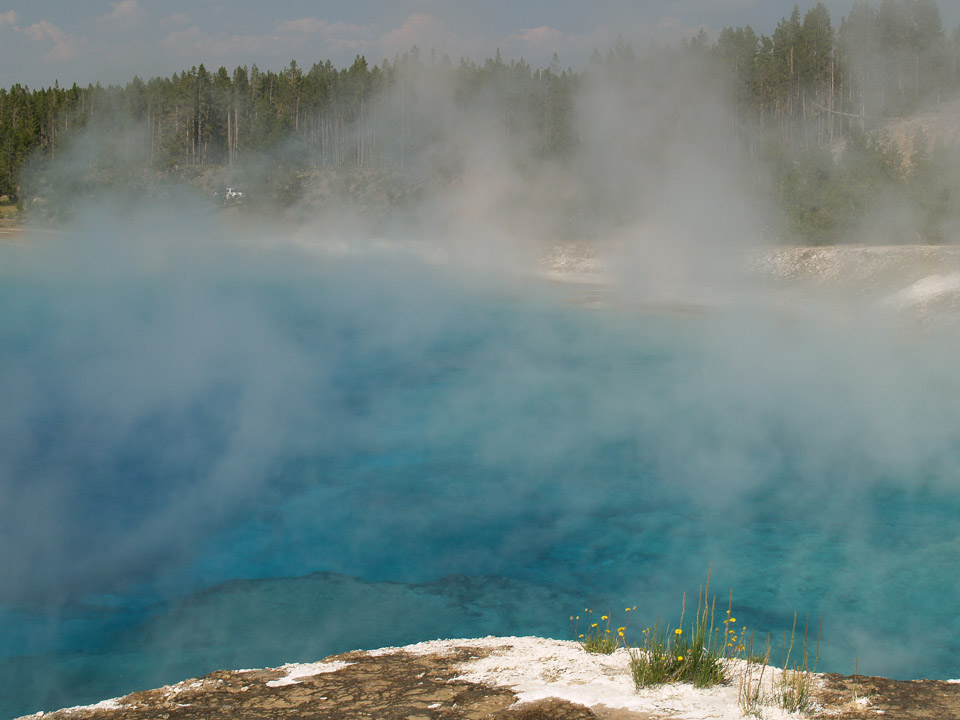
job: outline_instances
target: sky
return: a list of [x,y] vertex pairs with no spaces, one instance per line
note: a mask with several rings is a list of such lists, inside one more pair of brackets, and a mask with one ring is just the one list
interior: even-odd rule
[[[789,14],[796,0],[523,0],[269,0],[0,0],[0,88],[19,83],[30,88],[100,82],[125,84],[133,77],[167,76],[202,63],[210,70],[256,64],[262,69],[280,70],[293,59],[306,70],[315,62],[330,59],[337,67],[348,67],[359,53],[373,65],[417,45],[428,58],[431,49],[456,61],[463,57],[481,61],[500,50],[505,60],[522,58],[535,67],[546,67],[556,51],[563,67],[581,68],[595,47],[605,51],[621,36],[639,48],[650,42],[667,43],[690,37],[702,27],[715,39],[722,27],[751,24],[757,32],[771,34],[779,19]],[[960,23],[960,0],[939,0],[941,13],[948,32]],[[826,0],[835,26],[848,11],[854,0]],[[802,13],[814,4],[813,0],[799,2]]]

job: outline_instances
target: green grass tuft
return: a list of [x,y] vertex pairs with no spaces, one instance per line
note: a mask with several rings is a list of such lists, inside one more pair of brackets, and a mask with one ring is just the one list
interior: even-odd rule
[[697,610],[694,621],[685,629],[684,624],[686,597],[684,593],[680,622],[677,627],[661,626],[659,618],[653,627],[644,629],[642,644],[637,648],[631,648],[631,672],[637,689],[675,682],[689,682],[700,689],[728,681],[722,659],[731,657],[743,649],[733,625],[735,618],[731,617],[732,607],[727,612],[727,617],[718,628],[715,619],[716,599],[709,596],[710,572],[706,584],[700,591]]
[[784,636],[784,645],[786,652],[782,665],[783,670],[774,689],[774,696],[778,705],[789,712],[804,712],[810,707],[813,678],[818,663],[820,639],[822,631],[822,617],[820,623],[813,666],[811,670],[808,649],[809,615],[805,622],[801,658],[791,666],[791,656],[794,648],[797,624],[797,615],[795,611],[789,646],[788,647]]
[[[570,617],[571,623],[576,641],[589,653],[611,654],[620,647],[626,647],[625,635],[629,620],[615,631],[611,629],[611,617],[610,613],[603,614],[598,621],[593,621],[593,610],[585,607],[586,619],[589,625],[583,632],[579,632],[580,615]],[[629,613],[636,608],[626,608],[625,612]]]
[[[802,650],[798,661],[793,654],[796,641],[797,617],[796,612],[789,642],[784,633],[782,671],[773,671],[768,691],[764,690],[764,676],[768,669],[771,648],[768,634],[763,650],[754,652],[753,632],[748,639],[745,625],[737,628],[733,615],[731,590],[724,620],[716,621],[716,597],[710,597],[711,566],[704,586],[700,588],[696,613],[692,621],[686,625],[686,592],[682,600],[680,620],[676,628],[659,620],[642,631],[642,640],[638,646],[630,646],[626,639],[627,624],[612,630],[609,612],[594,621],[592,609],[585,608],[587,629],[579,633],[580,615],[570,617],[576,639],[587,652],[609,654],[622,647],[628,650],[630,657],[630,670],[636,689],[680,682],[689,683],[698,688],[707,688],[739,679],[738,705],[745,716],[761,717],[764,706],[775,704],[790,712],[801,713],[811,709],[814,676],[819,655],[820,636],[819,631],[812,666],[808,650],[809,616],[804,630]],[[742,660],[742,664],[726,662],[730,660]],[[635,612],[635,608],[625,608],[626,613]]]

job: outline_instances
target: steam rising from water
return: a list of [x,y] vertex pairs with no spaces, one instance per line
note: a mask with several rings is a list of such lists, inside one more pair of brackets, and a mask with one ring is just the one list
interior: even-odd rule
[[[795,610],[825,617],[823,668],[898,675],[956,676],[957,516],[960,424],[951,404],[960,389],[955,336],[906,336],[880,312],[826,301],[770,311],[766,295],[729,269],[744,260],[753,212],[731,179],[711,126],[675,98],[624,107],[596,85],[583,110],[584,157],[553,177],[483,136],[467,145],[453,128],[448,147],[464,155],[460,179],[430,198],[401,238],[338,237],[322,219],[293,232],[245,229],[184,202],[148,208],[96,203],[61,235],[0,247],[0,543],[0,626],[8,665],[47,674],[51,683],[11,702],[18,713],[212,670],[219,664],[268,664],[367,645],[418,639],[383,629],[397,626],[418,635],[500,632],[567,635],[566,618],[582,604],[639,605],[646,617],[676,615],[680,593],[695,589],[712,561],[716,590],[733,586],[738,613],[757,632],[783,630]],[[570,301],[571,290],[535,283],[517,270],[537,252],[537,217],[555,229],[556,191],[597,202],[592,227],[618,281],[605,313],[589,313]],[[688,298],[722,300],[691,316],[638,312],[628,308]],[[358,581],[376,599],[362,631],[343,633],[342,615],[358,605]],[[101,674],[93,685],[71,678],[68,661],[77,650],[96,654]],[[274,628],[274,633],[238,632],[237,617]],[[282,658],[291,634],[306,640]],[[222,582],[291,577],[260,584]],[[340,572],[357,581],[308,574]]]

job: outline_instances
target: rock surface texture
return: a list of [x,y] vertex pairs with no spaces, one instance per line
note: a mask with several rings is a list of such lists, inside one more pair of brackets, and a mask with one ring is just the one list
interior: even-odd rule
[[[618,657],[589,655],[572,643],[532,638],[488,638],[480,640],[447,641],[367,652],[357,651],[335,656],[316,663],[270,669],[221,672],[89,706],[41,714],[51,720],[184,720],[314,718],[382,718],[386,720],[442,720],[487,718],[505,720],[574,720],[596,718],[603,720],[639,720],[741,717],[735,682],[723,688],[700,692],[683,685],[633,692],[630,677],[619,672],[625,667],[626,653],[619,650]],[[899,682],[883,678],[822,675],[815,679],[814,706],[807,716],[818,718],[960,718],[960,684],[929,681]],[[787,717],[778,707],[770,706],[760,709],[763,718]],[[623,702],[625,685],[637,701]],[[590,705],[561,697],[572,694]],[[490,677],[487,683],[467,678]]]

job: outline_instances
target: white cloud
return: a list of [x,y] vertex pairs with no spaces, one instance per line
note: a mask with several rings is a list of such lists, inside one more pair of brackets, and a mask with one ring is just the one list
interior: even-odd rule
[[565,35],[557,29],[546,26],[522,30],[521,32],[512,34],[506,38],[506,42],[516,42],[528,46],[542,50],[548,49],[557,50],[562,43]]
[[277,33],[284,34],[316,34],[321,32],[330,25],[326,20],[309,17],[292,20],[278,21],[276,28]]
[[42,57],[49,62],[61,62],[73,59],[80,53],[84,40],[65,32],[55,25],[46,20],[42,20],[25,28],[23,32],[36,42],[53,41],[53,47]]
[[198,26],[194,25],[187,28],[170,32],[164,38],[162,42],[162,46],[167,53],[174,56],[180,56],[190,53],[194,53],[204,46],[204,37]]
[[46,20],[42,20],[37,23],[31,25],[24,29],[24,33],[31,37],[34,41],[41,41],[47,37],[54,40],[65,35],[62,30]]
[[399,27],[383,34],[380,39],[379,46],[386,55],[408,52],[415,44],[422,50],[436,49],[440,53],[445,52],[469,56],[474,54],[482,45],[478,40],[464,37],[449,29],[443,21],[432,15],[419,13],[409,16]]
[[[230,58],[239,58],[254,57],[259,54],[273,50],[280,50],[280,45],[276,42],[277,38],[273,36],[261,35],[235,35],[230,37],[214,38],[208,38],[203,43],[203,47],[210,57],[218,62],[223,62]],[[283,48],[283,52],[291,48],[285,45]],[[296,46],[292,47],[291,53],[296,51]]]
[[611,47],[618,36],[623,33],[623,29],[601,25],[594,28],[589,33],[564,33],[558,29],[547,26],[532,28],[508,35],[498,44],[504,57],[513,58],[523,58],[534,65],[544,65],[549,62],[554,52],[558,53],[562,63],[578,65],[585,61],[594,48],[602,50]]
[[163,19],[162,24],[169,26],[183,26],[191,24],[189,16],[183,13],[176,13]]
[[18,19],[18,15],[16,11],[7,11],[0,14],[0,29],[5,25],[9,25],[14,26],[14,29],[16,29],[15,23],[16,23]]
[[358,25],[341,22],[335,22],[327,24],[321,35],[324,43],[332,49],[350,49],[359,52],[368,52],[375,44],[379,30],[373,25]]
[[294,20],[279,21],[276,26],[276,35],[269,39],[273,42],[292,42],[291,49],[302,49],[307,52],[316,52],[316,40],[321,41],[324,52],[350,51],[360,54],[369,52],[376,42],[378,31],[376,25],[359,25],[342,22],[334,22],[312,17],[307,17]]
[[121,32],[128,31],[142,25],[146,17],[146,13],[139,5],[137,0],[122,0],[111,3],[112,11],[100,17],[99,23],[102,28],[112,32]]

